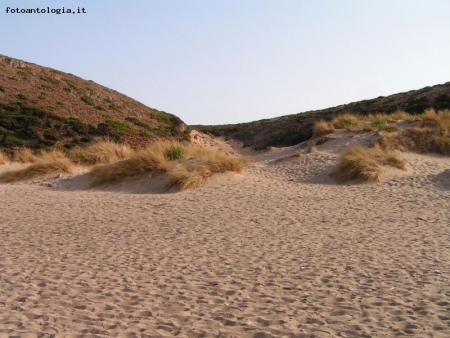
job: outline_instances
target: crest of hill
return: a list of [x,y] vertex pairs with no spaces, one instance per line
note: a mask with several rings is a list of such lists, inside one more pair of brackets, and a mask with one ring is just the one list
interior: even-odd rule
[[312,138],[314,124],[319,120],[331,121],[335,116],[345,114],[365,115],[380,113],[385,113],[389,114],[399,110],[403,110],[413,115],[421,114],[427,109],[432,108],[437,110],[450,109],[450,82],[447,83],[396,94],[385,97],[381,96],[374,99],[355,102],[321,110],[312,111],[246,123],[211,126],[196,125],[192,127],[202,132],[234,139],[243,142],[244,147],[251,147],[258,151],[273,146],[291,146]]
[[93,82],[56,70],[0,55],[0,148],[26,147],[36,149],[57,146],[68,148],[88,143],[100,138],[107,138],[134,146],[145,145],[155,139],[175,138],[181,140],[189,138],[189,128],[176,116],[146,106],[122,94]]

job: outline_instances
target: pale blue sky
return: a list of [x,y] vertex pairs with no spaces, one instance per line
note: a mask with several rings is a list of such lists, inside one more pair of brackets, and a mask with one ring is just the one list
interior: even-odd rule
[[[175,114],[189,124],[218,124],[244,122],[319,109],[450,81],[450,0],[176,0],[0,0],[0,53],[67,72],[97,82],[134,98],[151,107]],[[69,8],[84,7],[88,14],[67,15],[33,14],[5,14],[7,6],[24,8],[33,7]]]

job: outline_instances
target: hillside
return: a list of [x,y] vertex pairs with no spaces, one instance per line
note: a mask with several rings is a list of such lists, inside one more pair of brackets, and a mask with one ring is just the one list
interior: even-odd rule
[[135,146],[146,144],[153,139],[174,137],[185,140],[188,136],[188,128],[178,117],[146,106],[122,94],[93,82],[56,70],[0,55],[0,148],[24,146],[36,149],[52,146],[59,146],[67,148],[88,143],[99,138],[105,137]]
[[445,109],[450,109],[450,82],[447,83],[383,97],[355,102],[321,110],[312,111],[246,123],[212,126],[197,125],[192,127],[206,133],[216,136],[222,136],[235,139],[244,143],[244,146],[256,149],[264,149],[270,146],[290,146],[308,140],[312,135],[312,128],[315,122],[321,119],[330,120],[337,115],[347,113],[361,115],[366,115],[376,113],[391,113],[397,110],[403,110],[411,114],[421,114],[426,108]]

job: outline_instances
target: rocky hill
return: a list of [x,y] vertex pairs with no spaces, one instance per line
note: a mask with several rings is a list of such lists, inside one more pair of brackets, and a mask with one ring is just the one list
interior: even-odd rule
[[0,55],[0,148],[24,146],[36,149],[54,146],[70,148],[76,145],[81,145],[103,137],[136,146],[145,144],[156,138],[169,138],[188,139],[188,127],[176,116],[146,106],[122,94],[93,82],[56,70]]
[[264,149],[270,146],[290,146],[304,141],[312,137],[312,128],[315,122],[320,119],[330,120],[337,115],[345,113],[365,115],[379,113],[390,113],[400,109],[412,114],[421,114],[426,108],[445,109],[450,109],[450,82],[447,83],[383,97],[355,102],[321,110],[307,112],[246,123],[212,126],[204,126],[200,125],[191,127],[216,136],[223,136],[242,141],[244,145],[256,149]]

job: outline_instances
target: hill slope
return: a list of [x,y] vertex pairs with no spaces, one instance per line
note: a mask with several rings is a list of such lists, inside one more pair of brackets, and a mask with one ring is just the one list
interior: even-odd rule
[[7,148],[19,146],[26,146],[34,149],[51,146],[62,146],[69,148],[78,144],[88,143],[97,138],[106,137],[135,146],[145,144],[155,138],[163,138],[174,137],[185,140],[188,136],[188,128],[178,117],[146,106],[120,93],[90,81],[84,80],[76,76],[8,57],[0,55],[0,148]]
[[355,102],[321,110],[307,112],[246,123],[212,126],[191,126],[195,129],[218,136],[223,136],[242,141],[244,145],[256,149],[264,149],[270,146],[290,146],[304,141],[312,137],[312,128],[315,122],[320,119],[330,120],[337,115],[345,113],[366,115],[376,113],[389,113],[399,110],[404,110],[412,114],[422,113],[426,108],[445,109],[450,109],[450,82],[447,83],[383,97]]

